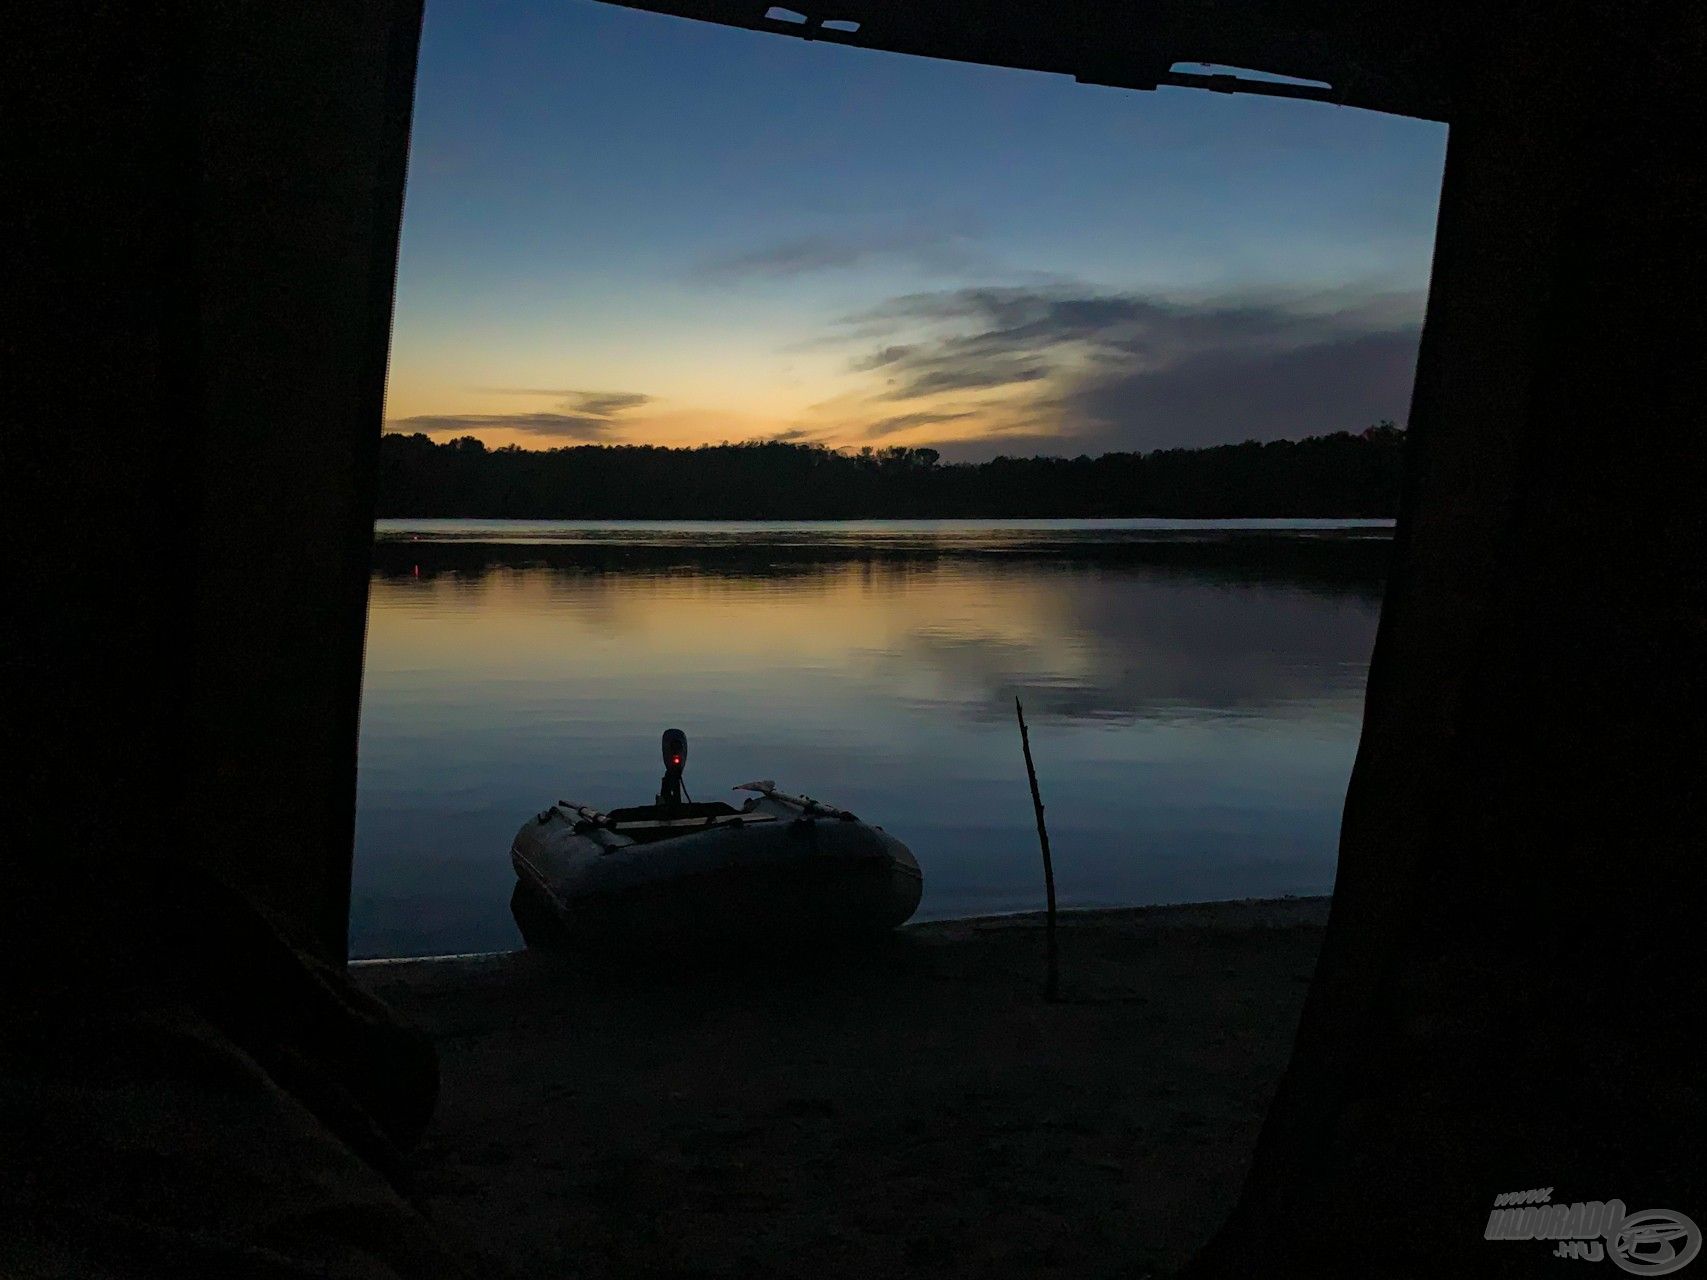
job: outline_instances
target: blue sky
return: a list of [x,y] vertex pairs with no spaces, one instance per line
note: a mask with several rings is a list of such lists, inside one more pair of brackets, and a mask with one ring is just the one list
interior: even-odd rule
[[954,457],[1158,447],[1359,428],[1380,417],[1403,418],[1431,251],[1445,127],[1329,106],[1167,89],[1150,94],[1078,85],[1063,77],[884,54],[700,24],[578,0],[487,5],[429,0],[419,73],[388,403],[389,427],[542,447],[587,441],[679,443],[778,437],[845,445],[932,444]]

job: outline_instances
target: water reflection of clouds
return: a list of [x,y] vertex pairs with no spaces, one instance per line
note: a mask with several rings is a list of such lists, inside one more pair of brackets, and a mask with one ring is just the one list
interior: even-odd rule
[[[1356,702],[1374,635],[1378,585],[1369,579],[1291,576],[1262,563],[1200,569],[1023,558],[940,557],[803,564],[647,566],[636,571],[535,566],[376,581],[373,624],[393,654],[464,664],[501,650],[505,667],[560,671],[567,654],[578,651],[585,670],[619,684],[662,666],[684,675],[698,668],[736,675],[807,667],[840,669],[882,700],[984,720],[1004,717],[1019,692],[1037,717],[1113,722],[1203,714],[1281,713],[1289,706]],[[438,618],[436,627],[392,626],[424,613]]]
[[930,672],[932,687],[912,700],[983,720],[1005,718],[1017,693],[1037,718],[1124,722],[1143,718],[1279,712],[1292,705],[1344,704],[1354,711],[1374,635],[1378,602],[1372,595],[1328,598],[1284,585],[1228,585],[1136,574],[1034,572],[1027,576],[1032,598],[1025,613],[1030,635],[972,625],[920,627],[893,651],[865,655],[875,679],[909,690],[921,690],[920,672]]

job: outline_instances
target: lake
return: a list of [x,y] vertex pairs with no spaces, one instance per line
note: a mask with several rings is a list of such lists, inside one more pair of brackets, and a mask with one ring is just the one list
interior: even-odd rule
[[387,520],[377,526],[364,684],[351,934],[352,956],[400,956],[504,949],[521,945],[508,911],[510,838],[523,821],[559,798],[608,807],[651,801],[658,784],[660,731],[680,726],[690,739],[687,787],[695,799],[731,798],[730,786],[759,777],[849,809],[906,840],[926,872],[921,919],[1038,909],[1044,890],[1013,702],[1023,698],[1047,814],[1061,904],[1076,908],[1328,892],[1332,887],[1340,809],[1355,750],[1392,526],[1383,521],[579,522]]

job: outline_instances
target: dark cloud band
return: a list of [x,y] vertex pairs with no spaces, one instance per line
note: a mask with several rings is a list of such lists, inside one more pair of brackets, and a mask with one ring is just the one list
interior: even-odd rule
[[655,398],[644,393],[591,391],[559,388],[482,388],[488,394],[548,396],[559,400],[558,411],[497,414],[438,414],[420,415],[388,421],[388,430],[436,433],[506,430],[551,438],[584,442],[609,442],[619,425],[614,419],[619,415],[653,402]]
[[[1308,295],[1192,300],[1136,293],[1086,294],[1060,288],[985,288],[906,295],[847,319],[847,340],[880,341],[874,352],[851,361],[851,368],[880,378],[866,396],[875,413],[891,404],[954,392],[1011,389],[1002,403],[985,402],[984,415],[993,423],[1022,417],[1050,422],[1036,437],[1081,451],[1143,450],[1306,435],[1406,417],[1420,331],[1421,295]],[[886,414],[866,432],[879,435],[926,422],[925,414]],[[942,422],[970,415],[940,414]]]
[[592,442],[606,440],[617,425],[608,419],[558,413],[418,415],[392,420],[387,424],[390,430],[400,432],[446,433],[451,432],[473,433],[501,429],[558,439]]

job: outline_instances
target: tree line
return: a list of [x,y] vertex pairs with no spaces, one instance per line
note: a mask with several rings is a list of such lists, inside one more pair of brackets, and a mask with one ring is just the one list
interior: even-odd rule
[[1396,513],[1404,431],[1389,421],[1357,433],[1341,432],[1297,440],[1072,457],[998,457],[982,463],[944,463],[934,449],[897,447],[840,451],[813,444],[763,441],[681,448],[635,445],[578,445],[547,450],[491,449],[473,436],[437,443],[424,435],[387,434],[381,440],[379,510],[381,517],[601,519],[1091,518],[1390,517]]

